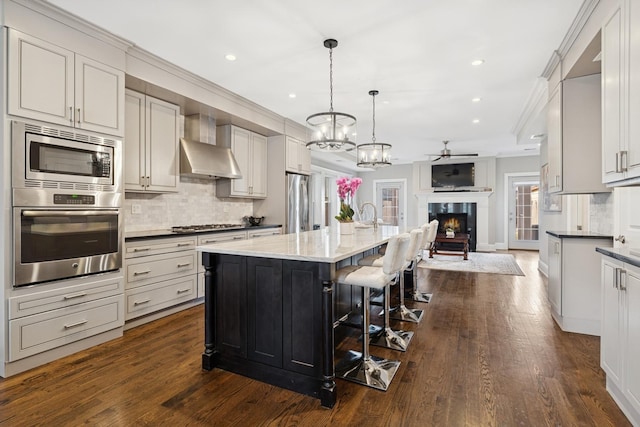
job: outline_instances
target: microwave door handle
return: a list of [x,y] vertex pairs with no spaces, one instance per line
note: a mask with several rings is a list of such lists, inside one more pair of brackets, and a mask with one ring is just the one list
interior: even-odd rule
[[91,216],[118,215],[118,210],[96,211],[53,211],[31,210],[22,210],[22,215],[26,217],[36,217],[59,216]]

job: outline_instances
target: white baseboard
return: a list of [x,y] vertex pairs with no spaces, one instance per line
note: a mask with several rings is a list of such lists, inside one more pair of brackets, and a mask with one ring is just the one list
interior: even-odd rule
[[548,278],[548,265],[545,263],[540,259],[539,260],[538,265],[538,269],[544,276]]

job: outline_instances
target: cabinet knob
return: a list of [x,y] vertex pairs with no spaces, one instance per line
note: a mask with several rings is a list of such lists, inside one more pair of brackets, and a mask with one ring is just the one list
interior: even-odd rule
[[623,244],[625,243],[626,239],[624,235],[620,235],[613,240],[618,241]]

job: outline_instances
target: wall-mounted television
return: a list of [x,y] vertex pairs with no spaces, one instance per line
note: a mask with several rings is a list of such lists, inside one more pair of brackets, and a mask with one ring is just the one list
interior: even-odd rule
[[474,163],[457,163],[455,164],[432,164],[432,187],[473,187],[475,184],[475,176]]

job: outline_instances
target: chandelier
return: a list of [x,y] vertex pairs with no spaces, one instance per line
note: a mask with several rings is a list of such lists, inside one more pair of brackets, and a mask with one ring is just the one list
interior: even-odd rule
[[348,138],[355,136],[356,126],[356,118],[349,114],[334,112],[333,107],[333,48],[337,47],[338,43],[335,39],[328,39],[324,41],[324,46],[329,49],[330,69],[330,108],[328,112],[317,113],[309,116],[306,120],[309,133],[307,148],[318,151],[329,151],[333,152],[350,151],[356,148],[356,143]]
[[373,122],[372,141],[371,143],[361,144],[357,146],[357,166],[362,167],[375,168],[387,166],[391,165],[390,158],[390,154],[391,144],[376,142],[375,131],[375,96],[379,94],[379,91],[375,90],[371,90],[368,94],[372,96],[373,102]]

